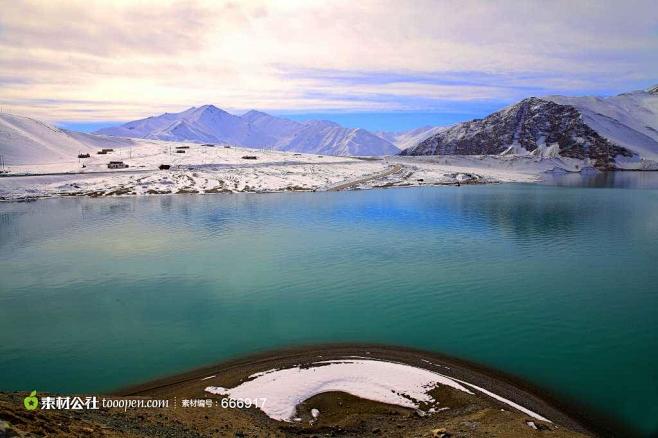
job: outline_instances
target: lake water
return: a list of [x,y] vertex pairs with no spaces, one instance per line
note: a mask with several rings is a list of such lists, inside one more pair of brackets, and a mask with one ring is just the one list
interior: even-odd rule
[[258,350],[324,341],[357,341],[405,345],[467,358],[516,375],[623,420],[647,434],[658,431],[658,189],[595,188],[505,184],[501,185],[377,190],[352,192],[251,195],[174,196],[102,199],[62,199],[0,204],[0,390],[104,391]]

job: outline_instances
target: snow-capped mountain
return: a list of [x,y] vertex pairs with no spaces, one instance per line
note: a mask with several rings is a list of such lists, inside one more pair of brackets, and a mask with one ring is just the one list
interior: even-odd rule
[[399,153],[399,149],[389,142],[363,129],[357,128],[345,128],[336,123],[328,121],[308,121],[303,124],[303,128],[296,132],[295,136],[289,140],[281,143],[277,148],[281,150],[331,155],[340,155],[344,156],[351,155],[361,156],[390,155]]
[[579,97],[549,96],[545,98],[559,104],[574,106],[581,113],[586,124],[603,136],[614,143],[627,148],[645,158],[658,160],[658,85],[647,90],[631,92],[609,97]]
[[94,133],[122,137],[127,137],[174,141],[209,142],[223,142],[247,146],[259,146],[270,139],[266,136],[260,135],[259,131],[251,128],[250,124],[241,118],[220,109],[212,105],[205,105],[200,107],[193,107],[179,113],[166,113],[159,116],[133,121],[120,126],[102,129]]
[[285,139],[292,138],[295,134],[297,132],[303,128],[303,124],[292,120],[272,116],[266,113],[254,110],[251,110],[241,116],[241,119],[247,122],[252,128],[261,132],[266,132],[272,137],[274,142],[285,142]]
[[658,86],[648,90],[622,94],[608,98],[551,96],[543,98],[528,98],[484,118],[461,123],[442,129],[416,145],[402,151],[401,155],[478,154],[511,154],[556,155],[582,159],[589,158],[599,168],[616,167],[616,160],[627,161],[641,158],[655,160],[658,154]]
[[345,128],[335,123],[326,121],[315,121],[299,122],[252,110],[241,116],[233,115],[212,105],[204,105],[173,114],[169,113],[127,123],[118,127],[106,128],[95,132],[99,134],[126,137],[209,143],[228,143],[242,146],[272,148],[281,150],[332,155],[389,155],[398,153],[399,149],[388,141],[362,129],[354,128]]
[[425,126],[405,131],[376,131],[374,134],[390,142],[402,150],[406,149],[417,144],[438,132],[443,127],[433,126]]
[[115,148],[128,147],[134,144],[133,140],[125,138],[108,137],[75,132],[58,128],[34,119],[0,112],[0,152],[6,164],[42,164],[58,162],[64,160],[75,161],[78,153],[93,153],[102,148]]

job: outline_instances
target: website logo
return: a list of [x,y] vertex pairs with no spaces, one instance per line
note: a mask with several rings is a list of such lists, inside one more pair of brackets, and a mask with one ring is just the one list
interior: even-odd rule
[[37,409],[39,402],[37,397],[36,396],[36,390],[33,390],[28,397],[25,397],[24,401],[24,405],[27,410],[30,411]]

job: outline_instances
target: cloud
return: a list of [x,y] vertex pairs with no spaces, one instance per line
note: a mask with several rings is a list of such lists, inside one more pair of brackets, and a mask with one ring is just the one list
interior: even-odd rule
[[425,109],[444,106],[449,101],[490,100],[509,101],[529,92],[623,91],[655,80],[658,75],[658,14],[654,1],[450,1],[418,0],[403,2],[390,0],[317,2],[313,1],[76,1],[61,2],[0,0],[0,103],[12,111],[53,120],[125,120],[210,102],[229,109],[336,110]]

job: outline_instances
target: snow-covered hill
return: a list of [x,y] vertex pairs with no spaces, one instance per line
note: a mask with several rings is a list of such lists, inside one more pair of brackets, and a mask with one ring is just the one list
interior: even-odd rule
[[616,156],[632,157],[631,152],[608,141],[584,123],[580,114],[574,107],[559,104],[546,100],[532,97],[490,115],[488,117],[458,124],[437,133],[413,147],[402,151],[402,155],[444,155],[448,154],[467,155],[525,154],[539,150],[540,155],[544,150],[557,145],[561,156],[580,159],[591,159],[598,168],[610,168]]
[[134,145],[134,140],[124,138],[108,137],[75,132],[57,128],[35,119],[0,112],[0,152],[6,165],[29,164],[44,164],[65,161],[76,161],[78,153],[93,153],[102,148],[119,148]]
[[335,123],[326,121],[315,121],[299,122],[274,116],[258,111],[250,111],[241,116],[233,115],[212,105],[205,105],[198,108],[194,107],[179,113],[168,113],[158,116],[130,122],[118,127],[107,128],[97,131],[98,134],[126,137],[205,143],[228,143],[240,146],[256,147],[299,152],[318,153],[329,155],[390,155],[399,153],[399,149],[388,141],[362,129],[345,128]]
[[266,132],[273,138],[269,142],[280,143],[285,143],[286,139],[292,138],[297,132],[303,128],[303,124],[292,120],[272,116],[266,113],[254,110],[251,110],[241,116],[241,119],[245,121],[250,125],[252,129],[262,132]]
[[425,126],[405,131],[376,131],[374,134],[392,143],[401,150],[414,146],[443,129],[445,127],[433,126]]
[[570,105],[578,109],[583,116],[584,121],[594,130],[614,143],[627,148],[645,158],[658,160],[658,86],[646,90],[632,92],[609,97],[579,97],[549,96],[545,99],[564,105]]
[[402,155],[433,155],[456,154],[472,155],[489,154],[559,156],[590,160],[599,168],[623,167],[636,168],[650,168],[643,160],[658,160],[658,86],[648,90],[626,93],[608,98],[551,96],[543,98],[528,98],[484,118],[461,123],[439,130],[416,145],[402,151]]
[[304,123],[302,129],[296,132],[293,138],[278,145],[277,149],[288,151],[344,156],[351,155],[359,156],[392,155],[399,153],[399,149],[387,141],[363,129],[355,128],[346,128],[330,121],[309,121]]

